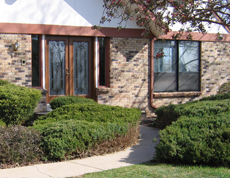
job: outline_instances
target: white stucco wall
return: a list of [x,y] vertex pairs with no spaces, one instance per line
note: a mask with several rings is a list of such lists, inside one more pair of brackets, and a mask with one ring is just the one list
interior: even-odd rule
[[[37,24],[44,24],[57,25],[80,26],[89,26],[98,25],[103,11],[103,0],[0,0],[0,23],[14,23]],[[100,25],[106,27],[117,27],[119,20],[113,20],[112,22]],[[135,22],[129,22],[126,26],[126,28],[138,28]]]

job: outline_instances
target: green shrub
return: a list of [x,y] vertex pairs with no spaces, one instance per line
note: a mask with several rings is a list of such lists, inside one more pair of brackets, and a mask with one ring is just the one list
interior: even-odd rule
[[213,116],[195,117],[191,117],[189,118],[184,116],[179,118],[176,122],[174,122],[169,126],[160,132],[160,141],[156,148],[155,160],[169,163],[190,164],[198,164],[216,166],[230,166],[230,113],[228,112],[226,113],[221,113],[217,115]]
[[43,125],[49,122],[54,122],[62,120],[68,120],[72,119],[77,120],[84,120],[90,122],[108,122],[127,123],[134,124],[134,126],[139,121],[141,114],[141,113],[139,109],[131,108],[123,108],[119,106],[113,106],[96,104],[70,104],[56,109],[49,113],[45,116],[41,117],[39,117],[39,119],[34,122],[34,126],[39,124]]
[[18,163],[18,164],[31,162],[38,161],[41,159],[43,154],[39,147],[40,141],[40,136],[38,132],[34,129],[21,126],[10,126],[8,127],[0,127],[0,163],[7,164],[13,164]]
[[8,125],[16,125],[26,121],[34,111],[34,110],[38,103],[41,97],[41,92],[38,90],[25,87],[17,86],[13,84],[10,84],[6,85],[0,86],[0,113],[2,121],[3,121]]
[[174,121],[176,121],[179,117],[183,116],[190,117],[198,116],[196,117],[202,117],[206,115],[214,115],[223,112],[229,111],[230,109],[230,99],[225,99],[227,100],[223,100],[203,101],[199,101],[193,102],[177,105],[173,105],[163,106],[156,109],[155,111],[156,115],[157,113],[156,126],[162,129],[169,125]]
[[59,160],[64,159],[68,156],[72,154],[77,156],[92,149],[97,145],[106,140],[108,141],[113,139],[117,136],[124,135],[128,132],[128,124],[118,123],[103,123],[91,122],[76,120],[64,120],[62,121],[52,122],[45,125],[41,125],[34,127],[39,130],[42,136],[42,143],[41,145],[48,159],[52,159]]
[[230,92],[230,81],[228,82],[227,82],[221,85],[219,90],[218,93],[219,94],[225,94]]
[[[35,121],[33,127],[38,130],[39,130],[42,136],[42,147],[47,156],[48,159],[55,159],[60,160],[72,155],[78,156],[78,155],[91,153],[93,149],[103,142],[108,142],[121,136],[125,136],[129,130],[135,128],[139,123],[141,112],[137,109],[133,109],[96,104],[69,104],[56,109],[44,116]],[[133,137],[137,137],[137,134],[133,133]],[[116,146],[110,145],[111,148]],[[106,151],[102,152],[106,154]]]
[[51,107],[53,110],[62,106],[71,104],[76,103],[82,104],[86,103],[97,104],[93,99],[89,99],[77,96],[73,96],[72,95],[68,96],[63,96],[55,98],[50,102]]
[[0,86],[5,85],[7,85],[11,83],[6,80],[0,80]]
[[207,97],[203,97],[205,98],[200,99],[200,101],[204,101],[219,100],[230,99],[230,93],[225,93],[227,94],[220,94],[214,95]]

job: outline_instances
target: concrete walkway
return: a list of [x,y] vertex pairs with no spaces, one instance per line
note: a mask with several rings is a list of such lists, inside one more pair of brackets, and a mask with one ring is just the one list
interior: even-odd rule
[[[123,151],[117,152],[112,154],[108,154],[100,156],[96,156],[82,159],[78,159],[69,161],[55,163],[45,164],[40,164],[31,166],[15,168],[7,169],[0,169],[0,178],[61,178],[79,176],[87,173],[96,172],[117,168],[136,164],[148,161],[152,159],[155,151],[155,146],[158,142],[159,138],[157,137],[159,130],[150,127],[140,126],[140,132],[141,136],[140,141],[137,145],[131,147]],[[156,140],[157,138],[157,142],[152,142],[155,136]]]

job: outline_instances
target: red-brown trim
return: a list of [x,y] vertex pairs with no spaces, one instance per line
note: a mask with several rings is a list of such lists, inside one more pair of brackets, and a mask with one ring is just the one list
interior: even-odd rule
[[[214,42],[218,41],[217,38],[216,33],[210,33],[204,34],[196,32],[186,32],[182,33],[182,36],[178,39],[176,40],[188,40],[187,37],[190,33],[192,36],[192,40],[195,41],[201,41],[210,42]],[[170,32],[169,32],[165,35],[161,36],[162,39],[169,39],[174,40],[173,37],[175,35],[179,33],[176,31],[172,31]],[[223,36],[223,40],[219,41],[222,42],[230,42],[230,34],[220,34]]]
[[153,96],[156,98],[166,98],[181,97],[190,97],[199,96],[203,93],[201,92],[161,92],[157,93],[153,93]]
[[[31,34],[39,34],[54,35],[58,35],[79,36],[87,36],[108,37],[118,37],[143,38],[142,31],[143,33],[143,29],[123,29],[119,30],[116,28],[112,28],[104,27],[99,30],[93,29],[91,28],[93,27],[86,27],[68,26],[54,25],[34,24],[30,24],[10,23],[0,23],[0,33],[10,33]],[[145,38],[152,38],[155,36],[152,34]]]
[[153,91],[154,87],[153,89],[154,81],[154,41],[157,39],[155,38],[151,40],[150,45],[150,106],[155,109],[158,107],[154,105],[153,102]]

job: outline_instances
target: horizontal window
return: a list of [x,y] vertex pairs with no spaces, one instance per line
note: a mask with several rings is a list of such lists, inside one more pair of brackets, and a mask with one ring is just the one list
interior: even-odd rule
[[[200,43],[192,41],[172,41],[158,40],[154,42],[154,92],[171,92],[194,91],[200,91]],[[158,54],[161,53],[161,55]]]

